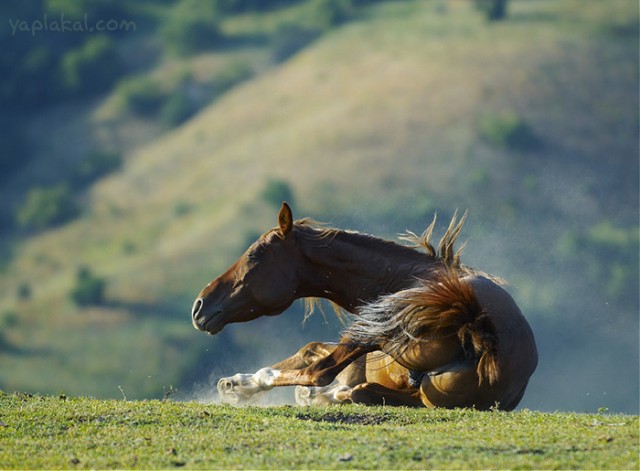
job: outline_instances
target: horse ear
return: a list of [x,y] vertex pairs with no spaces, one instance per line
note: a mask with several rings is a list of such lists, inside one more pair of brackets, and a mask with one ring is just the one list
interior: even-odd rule
[[278,220],[280,231],[282,236],[287,236],[289,232],[291,232],[293,225],[293,218],[291,209],[287,203],[284,201],[278,215]]

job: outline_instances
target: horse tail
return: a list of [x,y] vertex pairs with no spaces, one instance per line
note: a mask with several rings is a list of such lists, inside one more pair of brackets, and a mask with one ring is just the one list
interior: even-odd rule
[[480,385],[486,381],[492,386],[499,378],[498,353],[498,339],[493,321],[479,302],[470,284],[465,282],[453,269],[447,268],[433,272],[428,279],[420,282],[419,286],[388,295],[375,302],[364,306],[355,314],[359,317],[345,330],[345,335],[357,342],[379,345],[395,358],[399,358],[408,347],[411,341],[429,341],[456,335],[466,358],[477,359],[477,373]]
[[475,320],[462,326],[458,331],[458,336],[462,345],[466,355],[473,356],[478,358],[477,372],[480,384],[487,380],[491,386],[499,379],[497,337],[495,333],[495,327],[492,321],[486,313],[482,312]]

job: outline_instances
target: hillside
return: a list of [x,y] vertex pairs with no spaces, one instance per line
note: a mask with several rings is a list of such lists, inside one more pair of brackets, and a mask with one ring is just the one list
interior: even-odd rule
[[511,469],[638,469],[638,417],[629,415],[558,413],[544,413],[526,410],[511,413],[464,410],[435,410],[362,406],[320,407],[237,407],[167,401],[132,401],[0,394],[0,433],[3,445],[0,449],[0,462],[6,469],[67,469],[161,469],[185,467],[189,469],[231,468],[236,469]]
[[[294,213],[391,238],[405,229],[421,232],[437,209],[443,221],[457,208],[469,209],[465,263],[505,277],[536,332],[542,358],[523,405],[545,409],[637,411],[638,385],[638,177],[637,3],[633,2],[512,1],[508,20],[490,24],[467,3],[379,2],[356,19],[330,31],[289,59],[239,84],[174,131],[151,130],[148,144],[127,149],[121,170],[96,182],[88,191],[83,217],[20,241],[1,275],[3,331],[0,389],[119,397],[121,386],[130,398],[158,397],[171,384],[190,396],[193,382],[208,384],[209,374],[260,366],[296,349],[307,338],[331,339],[337,323],[319,318],[302,327],[295,310],[283,317],[230,328],[213,340],[194,332],[188,314],[195,293],[237,257],[254,237],[275,224],[275,208],[263,194],[271,181],[285,182],[294,194]],[[106,303],[80,309],[69,298],[79,267],[85,266],[107,280]],[[101,123],[104,101],[90,110],[83,123]],[[265,333],[292,341],[274,348]],[[18,296],[26,282],[31,296]]]

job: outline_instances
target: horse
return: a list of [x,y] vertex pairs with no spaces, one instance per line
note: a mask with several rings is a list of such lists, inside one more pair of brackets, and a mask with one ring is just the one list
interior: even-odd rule
[[467,216],[454,215],[437,248],[431,243],[436,217],[421,236],[409,232],[403,238],[405,245],[361,233],[325,227],[310,219],[293,220],[291,207],[284,202],[278,214],[278,225],[258,238],[235,263],[201,290],[192,307],[191,318],[195,329],[214,335],[230,324],[283,313],[296,299],[305,299],[310,307],[321,297],[333,304],[338,313],[345,312],[350,321],[336,343],[311,342],[286,359],[252,374],[238,374],[218,380],[217,388],[222,400],[229,403],[249,402],[256,393],[282,386],[296,386],[296,401],[300,404],[356,404],[513,410],[521,400],[539,359],[532,329],[500,279],[462,264],[460,259],[462,250],[453,248]]

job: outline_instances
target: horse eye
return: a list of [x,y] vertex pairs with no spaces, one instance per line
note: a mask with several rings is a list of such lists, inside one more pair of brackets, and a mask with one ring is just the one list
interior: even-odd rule
[[262,245],[258,245],[251,250],[247,253],[247,259],[251,260],[255,260],[261,256],[264,252],[264,248]]
[[271,244],[277,241],[279,238],[278,234],[274,232],[270,233],[265,239],[265,243],[270,244]]

